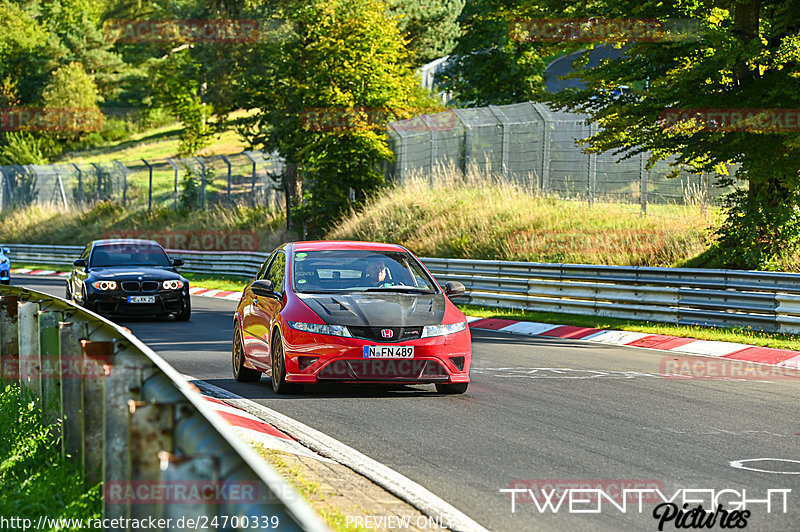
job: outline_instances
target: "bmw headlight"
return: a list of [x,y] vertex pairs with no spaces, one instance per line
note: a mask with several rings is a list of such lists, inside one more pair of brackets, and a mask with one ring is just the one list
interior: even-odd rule
[[423,327],[421,338],[446,335],[460,332],[466,329],[466,322],[460,322],[452,324],[427,326]]
[[326,325],[297,322],[292,322],[288,322],[290,327],[297,330],[311,333],[345,337],[353,337],[347,327],[338,325]]
[[183,287],[183,281],[179,280],[170,280],[166,281],[163,281],[162,284],[163,288],[167,290],[175,290],[179,289]]
[[112,290],[116,290],[118,284],[114,281],[108,281],[103,280],[99,281],[96,281],[91,284],[95,289],[103,291]]

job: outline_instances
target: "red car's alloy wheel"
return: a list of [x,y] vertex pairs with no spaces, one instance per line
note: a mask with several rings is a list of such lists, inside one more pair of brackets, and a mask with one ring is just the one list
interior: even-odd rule
[[261,372],[256,370],[251,369],[244,366],[244,352],[241,334],[238,326],[235,327],[233,346],[232,349],[232,354],[233,372],[235,380],[239,382],[255,382],[259,380],[261,376]]
[[272,383],[273,391],[277,394],[282,394],[297,393],[301,388],[297,385],[286,382],[286,371],[283,344],[280,334],[276,332],[273,336],[271,353],[272,369]]

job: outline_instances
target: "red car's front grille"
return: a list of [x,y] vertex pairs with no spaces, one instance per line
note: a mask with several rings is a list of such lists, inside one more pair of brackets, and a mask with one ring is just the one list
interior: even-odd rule
[[422,327],[366,327],[348,326],[348,329],[354,337],[380,342],[392,342],[416,340],[421,337]]
[[361,360],[337,360],[324,367],[316,376],[321,380],[399,380],[442,381],[448,380],[448,373],[439,362],[431,360],[405,359],[365,359]]

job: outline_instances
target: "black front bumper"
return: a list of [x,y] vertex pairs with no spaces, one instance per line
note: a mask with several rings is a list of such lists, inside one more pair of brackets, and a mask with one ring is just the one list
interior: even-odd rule
[[[146,316],[166,315],[178,313],[188,304],[189,296],[179,292],[161,292],[153,294],[128,294],[116,292],[115,293],[105,294],[96,293],[87,295],[87,303],[90,308],[100,314],[105,315]],[[155,299],[155,303],[128,303],[128,295],[138,296],[145,295],[152,295]]]

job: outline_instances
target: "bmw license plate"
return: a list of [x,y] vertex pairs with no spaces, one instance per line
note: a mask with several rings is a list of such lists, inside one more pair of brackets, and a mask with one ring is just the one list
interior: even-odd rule
[[127,296],[127,303],[155,303],[155,296]]
[[363,346],[363,358],[414,358],[414,346],[375,345]]

